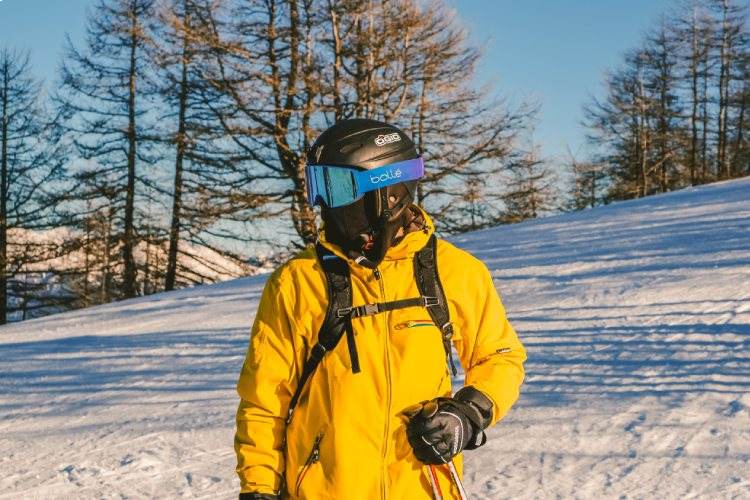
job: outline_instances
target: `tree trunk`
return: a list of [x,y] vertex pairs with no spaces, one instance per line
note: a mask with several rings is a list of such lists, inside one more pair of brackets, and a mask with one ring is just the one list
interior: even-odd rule
[[339,30],[338,16],[333,1],[329,0],[329,11],[333,41],[334,58],[333,73],[333,89],[332,87],[335,118],[335,121],[339,121],[343,117],[343,112],[340,93],[340,83],[341,67],[342,63],[341,58],[342,45]]
[[186,140],[186,116],[188,84],[187,78],[188,60],[188,43],[186,31],[189,25],[187,5],[183,1],[183,13],[185,17],[183,21],[182,45],[182,60],[180,90],[179,98],[177,144],[175,167],[175,173],[173,189],[173,200],[167,268],[165,280],[165,291],[173,290],[175,286],[178,254],[178,248],[181,224],[182,196],[183,183],[182,179]]
[[747,106],[748,96],[750,96],[750,82],[746,82],[744,86],[740,100],[740,109],[738,114],[736,136],[732,156],[730,163],[730,174],[733,170],[738,176],[741,171],[738,165],[736,165],[742,151],[743,147],[744,138],[745,118]]
[[646,195],[648,191],[647,173],[648,151],[649,146],[646,120],[647,121],[645,105],[645,93],[642,75],[639,73],[638,79],[639,89],[639,93],[637,97],[639,117],[638,120],[638,136],[640,156],[639,161],[640,176],[642,184],[639,187],[637,197],[642,197]]
[[702,112],[701,127],[701,183],[708,183],[708,131],[709,125],[708,102],[709,70],[709,53],[708,44],[706,40],[706,47],[703,56],[703,72],[702,76],[703,80],[701,103]]
[[122,293],[125,298],[136,297],[136,270],[133,252],[135,247],[134,216],[134,207],[136,172],[136,119],[135,115],[136,85],[136,49],[138,44],[137,33],[137,15],[134,10],[132,14],[129,78],[128,115],[128,128],[127,175],[126,198],[124,221],[123,252],[124,269],[123,274]]
[[722,38],[720,46],[719,100],[719,104],[717,130],[717,160],[716,169],[717,177],[721,179],[729,178],[726,159],[727,125],[728,91],[730,75],[729,32],[728,11],[729,9],[728,0],[723,0],[722,7]]
[[107,303],[111,301],[111,295],[112,277],[111,266],[112,258],[111,254],[112,230],[114,215],[114,211],[112,207],[110,207],[106,216],[104,231],[105,231],[103,244],[104,258],[102,269],[102,276],[100,296],[100,303]]
[[698,136],[697,124],[698,116],[698,68],[699,60],[698,45],[697,6],[694,6],[691,30],[691,38],[692,52],[690,62],[691,90],[692,101],[691,110],[691,141],[689,165],[690,179],[690,186],[695,185],[696,179]]
[[8,134],[7,129],[9,120],[8,115],[8,99],[9,87],[8,62],[6,61],[2,69],[3,73],[2,90],[2,115],[1,120],[2,132],[0,150],[0,325],[7,322],[7,231],[7,209],[8,187]]
[[[424,154],[424,145],[425,123],[427,112],[427,108],[429,104],[428,95],[428,88],[430,80],[430,76],[427,71],[422,82],[418,116],[417,131],[417,135],[418,139],[417,144],[417,149],[420,156]],[[423,183],[419,182],[417,185],[417,199],[415,200],[418,205],[422,205],[424,198]]]

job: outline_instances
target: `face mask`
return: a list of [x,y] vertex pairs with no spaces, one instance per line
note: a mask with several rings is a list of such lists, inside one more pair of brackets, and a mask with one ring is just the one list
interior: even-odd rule
[[[332,209],[323,207],[322,213],[325,224],[327,239],[341,248],[352,257],[364,256],[369,262],[360,262],[367,267],[375,267],[380,264],[401,228],[405,225],[406,208],[412,201],[412,188],[402,183],[367,194],[361,199],[349,205]],[[387,205],[388,209],[380,209]]]

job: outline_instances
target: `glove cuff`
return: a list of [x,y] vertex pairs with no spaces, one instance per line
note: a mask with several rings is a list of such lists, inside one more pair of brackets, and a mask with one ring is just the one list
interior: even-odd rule
[[473,433],[471,438],[464,449],[472,450],[482,446],[487,440],[484,430],[488,427],[492,420],[493,412],[493,404],[491,400],[480,391],[471,386],[466,386],[460,390],[454,395],[453,399],[464,404],[467,410],[465,413],[472,426]]

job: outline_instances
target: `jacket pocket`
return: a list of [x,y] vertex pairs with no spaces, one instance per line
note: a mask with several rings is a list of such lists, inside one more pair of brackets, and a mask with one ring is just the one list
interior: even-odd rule
[[320,460],[320,444],[324,436],[324,432],[322,431],[316,435],[308,457],[298,475],[295,486],[295,496],[299,496],[301,486],[310,468]]
[[401,330],[410,328],[427,327],[433,327],[435,326],[434,322],[430,319],[418,319],[414,320],[410,320],[401,322],[395,325],[395,330]]

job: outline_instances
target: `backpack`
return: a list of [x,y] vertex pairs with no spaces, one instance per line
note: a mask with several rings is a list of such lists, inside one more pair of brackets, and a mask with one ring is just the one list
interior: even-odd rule
[[454,377],[457,372],[451,353],[451,340],[453,333],[446,297],[438,275],[436,253],[437,239],[433,233],[426,245],[414,255],[414,278],[421,296],[387,302],[353,306],[351,279],[347,261],[336,255],[319,243],[316,244],[316,254],[326,277],[328,297],[329,301],[323,323],[318,333],[317,341],[304,365],[295,391],[290,401],[286,422],[289,424],[304,387],[327,352],[333,350],[345,334],[353,373],[359,373],[360,369],[352,323],[353,318],[368,316],[403,308],[419,306],[426,308],[433,321],[441,330],[442,340],[446,355],[446,361]]

